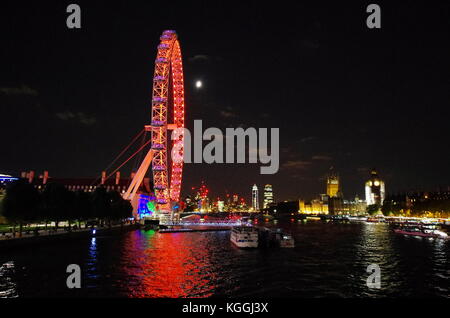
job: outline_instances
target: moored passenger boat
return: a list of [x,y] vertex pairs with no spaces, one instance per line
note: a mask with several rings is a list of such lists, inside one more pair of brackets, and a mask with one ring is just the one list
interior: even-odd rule
[[295,241],[292,235],[279,228],[272,229],[268,228],[259,228],[259,238],[260,242],[259,247],[274,247],[291,248],[295,247]]
[[283,248],[294,248],[295,246],[295,242],[293,237],[291,234],[283,233],[280,239],[279,240],[279,246]]
[[349,216],[348,219],[349,221],[356,222],[362,222],[367,221],[368,218],[364,216]]
[[231,232],[230,241],[238,247],[241,248],[257,248],[258,246],[258,231],[256,228],[247,226],[240,226],[238,227],[233,227]]

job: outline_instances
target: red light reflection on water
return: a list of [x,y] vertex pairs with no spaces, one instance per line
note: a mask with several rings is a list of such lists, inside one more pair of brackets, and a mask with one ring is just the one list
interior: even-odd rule
[[152,231],[133,231],[128,233],[122,253],[121,270],[129,280],[124,285],[126,296],[131,297],[166,297],[170,298],[191,297],[208,297],[212,295],[215,287],[214,283],[215,277],[212,267],[208,250],[208,243],[204,236],[193,233],[179,233],[163,234]]

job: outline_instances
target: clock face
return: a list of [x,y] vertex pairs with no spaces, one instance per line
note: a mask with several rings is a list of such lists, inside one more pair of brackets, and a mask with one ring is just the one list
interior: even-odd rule
[[375,181],[374,184],[375,186],[379,186],[380,184],[380,182],[379,181]]

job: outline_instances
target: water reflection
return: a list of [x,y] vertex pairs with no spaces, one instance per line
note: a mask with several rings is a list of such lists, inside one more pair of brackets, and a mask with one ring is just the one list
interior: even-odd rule
[[[356,258],[353,267],[359,279],[353,281],[357,283],[355,288],[361,296],[369,297],[388,296],[390,291],[400,288],[398,273],[395,269],[398,265],[398,256],[392,244],[389,228],[388,224],[378,223],[369,223],[361,223],[362,229],[359,241],[356,245]],[[367,273],[367,267],[372,264],[377,264],[381,270],[381,289],[371,288],[367,287],[367,279],[371,273]]]
[[15,265],[14,261],[9,261],[0,266],[0,298],[14,298],[18,297],[17,285],[15,282]]
[[100,277],[98,267],[98,256],[97,243],[97,239],[96,237],[92,237],[89,244],[88,256],[86,262],[86,283],[87,281],[86,287],[89,288],[95,287],[97,285],[97,281]]
[[[433,252],[432,257],[434,265],[432,273],[433,277],[432,278],[434,293],[449,297],[450,297],[450,289],[449,285],[450,277],[450,263],[449,259],[448,250],[445,245],[450,243],[449,242],[441,239],[433,239]],[[448,287],[442,287],[446,285]]]
[[214,285],[214,274],[211,270],[211,261],[206,239],[201,235],[190,233],[163,234],[152,231],[135,231],[129,233],[124,243],[131,247],[122,254],[122,262],[128,265],[123,268],[125,276],[130,277],[126,290],[127,296],[136,297],[207,297],[213,295]]
[[[3,297],[73,297],[262,297],[293,297],[297,298],[324,297],[450,297],[450,241],[407,237],[393,233],[387,224],[345,223],[325,223],[321,221],[293,222],[287,221],[272,226],[285,228],[295,236],[296,248],[288,249],[269,248],[265,249],[243,250],[234,247],[229,240],[229,232],[218,232],[163,234],[153,231],[140,230],[44,244],[38,248],[13,250],[0,254],[0,264],[8,264],[0,267],[0,292]],[[69,290],[66,285],[66,268],[68,264],[78,264],[83,268],[82,288]],[[365,283],[369,275],[366,271],[368,264],[378,264],[381,269],[381,289],[369,289]]]

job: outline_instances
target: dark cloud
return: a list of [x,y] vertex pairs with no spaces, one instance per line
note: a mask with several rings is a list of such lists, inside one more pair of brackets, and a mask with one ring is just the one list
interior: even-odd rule
[[0,94],[9,95],[28,96],[36,96],[38,95],[38,91],[29,87],[25,85],[20,86],[22,87],[1,87],[0,90]]
[[298,160],[290,160],[282,164],[281,168],[284,169],[291,169],[296,170],[307,169],[309,166],[310,168],[311,163],[310,161]]
[[370,169],[366,167],[359,167],[358,169],[357,167],[357,172],[362,175],[364,175],[368,174],[368,173]]
[[306,137],[305,137],[301,139],[300,140],[301,143],[303,143],[315,140],[319,137],[313,136],[308,136]]
[[211,58],[207,55],[204,55],[200,54],[189,58],[189,62],[196,62],[203,61],[207,61]]
[[238,116],[233,112],[226,110],[222,110],[221,112],[220,110],[220,115],[225,118],[234,118]]
[[312,160],[323,161],[331,161],[333,158],[329,156],[325,155],[314,155],[312,158]]
[[96,118],[92,116],[90,116],[82,112],[78,112],[74,113],[70,111],[66,111],[64,112],[55,114],[57,115],[55,116],[61,120],[67,121],[72,120],[80,123],[84,125],[92,125],[96,123]]

